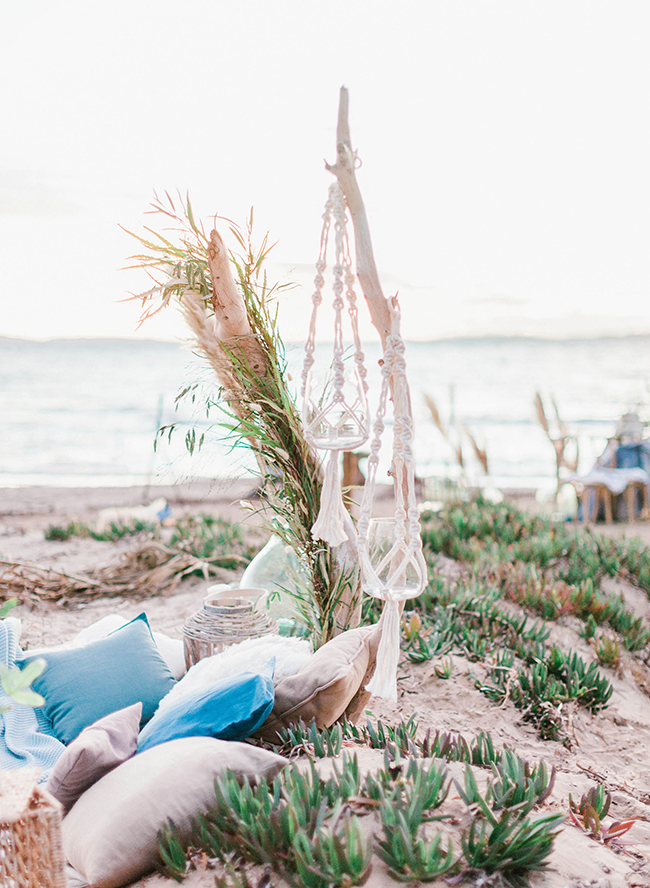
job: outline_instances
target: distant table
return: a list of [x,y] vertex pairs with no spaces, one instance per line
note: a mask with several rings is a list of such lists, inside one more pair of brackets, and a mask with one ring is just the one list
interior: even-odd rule
[[574,477],[570,480],[577,487],[581,487],[582,518],[583,522],[596,521],[602,503],[606,523],[612,523],[614,519],[614,498],[623,495],[625,496],[627,519],[631,524],[636,518],[636,502],[640,493],[643,511],[650,510],[650,500],[649,493],[650,475],[642,468],[596,468],[583,477]]

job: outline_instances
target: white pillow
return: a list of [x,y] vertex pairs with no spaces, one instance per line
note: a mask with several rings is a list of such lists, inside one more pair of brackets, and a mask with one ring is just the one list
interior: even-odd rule
[[206,686],[210,686],[221,680],[254,670],[256,666],[262,666],[274,657],[275,661],[274,686],[285,678],[296,674],[312,656],[313,650],[310,642],[296,638],[272,635],[251,639],[227,647],[221,653],[202,659],[190,668],[186,674],[159,703],[158,713],[184,696]]

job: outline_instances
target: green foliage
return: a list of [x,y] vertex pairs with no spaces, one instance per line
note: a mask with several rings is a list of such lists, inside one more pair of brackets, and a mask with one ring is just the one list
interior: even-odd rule
[[297,723],[280,729],[277,735],[278,739],[272,745],[279,754],[292,755],[298,752],[303,752],[316,758],[340,755],[344,733],[344,729],[342,723],[336,723],[330,728],[323,728],[319,730],[313,720],[308,727],[301,718]]
[[45,539],[49,541],[66,541],[72,537],[90,538],[100,541],[116,541],[128,535],[133,535],[141,533],[155,533],[157,529],[157,524],[135,520],[127,525],[118,524],[113,521],[107,530],[100,532],[94,530],[88,525],[74,520],[65,525],[54,525],[50,524],[44,532]]
[[594,651],[599,663],[604,666],[608,666],[616,669],[620,664],[620,646],[618,641],[615,637],[611,637],[607,635],[602,635],[595,640]]
[[470,869],[490,873],[498,872],[514,884],[526,884],[528,872],[543,869],[554,838],[564,819],[563,815],[549,815],[533,821],[525,816],[530,810],[546,798],[552,786],[545,771],[537,769],[537,773],[527,775],[515,759],[505,756],[498,767],[493,769],[494,780],[488,780],[486,794],[481,793],[471,769],[466,767],[463,788],[455,781],[460,796],[474,814],[472,823],[461,839],[464,856]]
[[451,657],[449,657],[442,660],[439,664],[434,666],[434,672],[437,677],[441,679],[446,680],[451,677],[453,670],[453,661]]
[[500,705],[507,697],[520,709],[524,710],[524,717],[537,723],[542,736],[548,739],[559,738],[561,727],[561,705],[573,700],[594,712],[606,706],[613,692],[613,686],[599,672],[596,663],[587,664],[577,653],[564,654],[559,648],[553,647],[548,650],[529,651],[519,648],[518,653],[528,659],[527,663],[516,665],[512,650],[502,650],[496,655],[494,663],[488,670],[493,684],[487,684],[477,680],[477,688]]
[[[429,585],[403,620],[403,653],[413,662],[425,662],[454,651],[487,667],[488,679],[477,679],[476,686],[499,706],[508,698],[538,727],[541,737],[571,742],[565,731],[565,703],[573,702],[596,712],[608,705],[613,690],[610,682],[599,672],[598,663],[617,668],[623,647],[645,660],[650,656],[650,626],[628,609],[623,595],[606,594],[600,587],[603,577],[623,577],[650,592],[650,550],[638,541],[609,539],[520,512],[508,504],[492,505],[481,500],[453,505],[424,524],[422,534],[430,570]],[[570,614],[582,622],[581,635],[593,644],[596,661],[588,663],[575,651],[562,651],[547,644],[550,631],[544,620],[554,620]],[[462,560],[467,570],[463,582],[446,580],[436,568],[436,552]],[[512,615],[503,599],[509,599],[544,619],[533,622],[526,616]],[[444,678],[448,667],[439,665],[433,669]],[[609,631],[598,633],[598,627],[606,627]]]
[[455,860],[452,843],[449,839],[445,848],[444,843],[444,833],[438,832],[431,838],[427,840],[420,834],[413,835],[400,810],[396,811],[389,806],[384,806],[381,810],[384,838],[377,842],[377,853],[386,864],[392,877],[399,881],[430,881],[444,874],[452,874],[458,870],[459,862]]
[[541,517],[526,514],[505,503],[499,505],[489,504],[480,499],[473,502],[454,505],[423,527],[423,540],[430,552],[440,552],[469,564],[490,582],[495,583],[501,594],[546,619],[556,619],[563,614],[573,614],[586,622],[591,620],[587,632],[593,633],[593,624],[607,624],[621,635],[621,641],[630,651],[640,651],[650,645],[650,627],[627,610],[623,597],[606,595],[599,590],[603,577],[623,577],[636,584],[650,594],[650,549],[637,540],[609,538],[568,527]]
[[145,523],[137,520],[128,525],[112,523],[109,529],[101,533],[94,531],[90,526],[72,521],[66,527],[50,525],[44,534],[47,540],[66,540],[73,536],[111,542],[133,534],[146,533],[168,553],[170,559],[178,555],[189,555],[195,564],[183,562],[183,576],[195,575],[206,576],[211,568],[222,568],[228,570],[240,569],[248,564],[256,552],[256,547],[246,542],[238,524],[205,513],[179,519],[168,539],[157,524]]
[[[252,244],[252,213],[245,232],[232,224],[230,230],[241,252],[230,256],[255,346],[264,362],[264,373],[251,365],[248,351],[235,339],[212,344],[218,358],[200,344],[198,350],[208,358],[217,375],[214,391],[205,399],[206,414],[217,404],[226,418],[218,427],[233,446],[251,450],[258,464],[261,506],[269,531],[278,535],[296,551],[308,581],[299,602],[318,645],[329,640],[338,628],[347,628],[360,596],[358,565],[342,567],[329,545],[311,538],[311,529],[319,512],[322,477],[320,462],[304,436],[299,413],[289,382],[284,346],[278,328],[275,301],[280,288],[268,284],[263,266],[270,248],[266,236],[258,249]],[[138,296],[145,307],[143,320],[170,303],[182,301],[189,291],[203,303],[208,317],[213,314],[211,273],[208,258],[209,236],[194,215],[189,199],[180,201],[179,208],[168,193],[165,199],[156,199],[152,210],[176,226],[173,240],[147,227],[145,236],[134,235],[145,250],[132,258],[137,266],[147,270],[155,285]],[[202,444],[193,430],[185,438],[191,452]],[[186,386],[185,393],[197,397],[194,386]]]
[[595,637],[597,628],[597,624],[593,615],[594,614],[589,614],[584,624],[581,634],[585,640],[589,640]]
[[206,561],[227,569],[237,569],[249,563],[257,550],[245,542],[239,524],[208,514],[202,514],[189,516],[178,521],[169,541],[169,546],[179,551],[186,552],[198,559]]
[[493,778],[490,783],[488,795],[493,809],[507,809],[519,812],[524,815],[529,813],[533,808],[543,803],[551,793],[555,780],[555,767],[549,774],[543,761],[532,770],[528,763],[506,748],[498,762],[492,764]]
[[351,886],[363,884],[369,874],[372,851],[372,846],[366,843],[357,817],[350,815],[337,825],[328,825],[316,830],[309,839],[305,832],[297,833],[293,845],[296,875],[289,881],[298,888],[330,888],[330,886]]
[[5,618],[18,603],[18,599],[12,598],[13,599],[8,599],[0,605],[0,619]]
[[79,536],[86,535],[86,528],[84,525],[82,534],[82,524],[75,522],[70,522],[66,525],[54,525],[50,524],[44,532],[44,538],[49,541],[66,541],[73,536]]
[[468,831],[461,837],[463,854],[471,870],[480,871],[490,874],[498,872],[514,885],[527,885],[529,872],[544,869],[554,840],[564,819],[562,815],[550,815],[531,821],[505,810],[499,818],[474,819]]
[[169,820],[162,828],[158,836],[159,850],[162,864],[161,870],[164,874],[178,882],[183,880],[189,869],[189,864],[186,845],[181,839],[173,822]]
[[[384,766],[362,778],[356,757],[342,756],[329,779],[320,778],[311,759],[305,769],[289,765],[271,782],[239,785],[231,772],[224,772],[215,780],[215,804],[195,818],[189,842],[182,842],[172,823],[159,834],[163,871],[180,881],[197,853],[222,862],[227,873],[215,882],[226,888],[251,888],[243,867],[248,863],[268,866],[296,888],[351,887],[364,882],[369,874],[373,847],[397,881],[430,881],[442,875],[500,874],[512,884],[525,884],[529,871],[543,868],[562,816],[552,815],[533,821],[528,815],[551,793],[555,774],[542,764],[532,767],[510,750],[497,751],[489,734],[483,733],[468,743],[459,735],[438,735],[417,740],[417,722],[412,718],[393,727],[369,720],[361,729],[344,722],[335,735],[384,750]],[[464,857],[455,854],[449,826],[434,831],[432,822],[449,820],[444,809],[451,785],[444,763],[429,760],[442,754],[449,760],[472,762],[491,769],[485,792],[480,791],[472,769],[466,767],[464,786],[456,786],[472,817],[472,825],[459,837]],[[317,731],[301,724],[288,731],[284,741],[302,748],[325,747],[332,730]],[[373,837],[370,825],[363,831],[359,817],[376,810],[380,829]]]
[[[0,685],[5,693],[18,704],[34,707],[42,707],[46,702],[41,695],[31,690],[31,685],[43,672],[47,664],[45,659],[38,657],[29,662],[22,670],[17,667],[9,668],[0,662]],[[10,706],[0,706],[0,713],[7,711]]]
[[[562,736],[561,704],[574,700],[594,712],[606,706],[613,691],[610,682],[600,674],[596,663],[587,664],[575,651],[564,654],[556,647],[546,646],[550,630],[543,623],[509,612],[501,603],[498,586],[481,578],[475,578],[464,587],[436,586],[435,594],[430,588],[418,603],[418,609],[408,614],[403,622],[404,652],[412,661],[421,662],[431,659],[441,651],[456,650],[470,660],[487,665],[489,681],[476,679],[476,687],[500,706],[507,698],[524,711],[525,718],[536,723],[543,738],[558,739]],[[436,674],[447,678],[449,664],[436,667]]]
[[[371,859],[356,819],[347,817],[340,823],[343,803],[360,792],[361,784],[356,760],[343,758],[342,771],[327,781],[320,779],[312,764],[306,774],[291,765],[270,784],[263,781],[255,788],[246,781],[240,786],[232,772],[226,771],[215,780],[215,804],[196,818],[186,856],[194,847],[220,860],[241,858],[253,863],[270,865],[297,885],[304,884],[318,888],[322,885],[351,886],[363,882]],[[165,829],[159,837],[161,856],[166,867],[178,874],[182,869],[178,857],[178,834]],[[303,882],[294,880],[296,873]]]
[[395,727],[385,725],[378,719],[374,725],[368,718],[365,728],[365,735],[371,748],[380,749],[385,749],[393,746],[407,754],[412,748],[413,740],[417,731],[417,723],[413,714],[406,722],[402,721]]

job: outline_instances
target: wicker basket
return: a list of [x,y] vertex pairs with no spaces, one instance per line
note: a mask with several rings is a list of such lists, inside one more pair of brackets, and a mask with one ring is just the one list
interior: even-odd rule
[[62,805],[47,792],[36,784],[40,769],[27,768],[0,772],[0,885],[4,888],[66,888],[65,859],[62,847],[61,831]]
[[183,627],[185,661],[188,669],[201,659],[219,653],[227,646],[252,638],[278,634],[278,624],[261,606],[268,595],[264,589],[232,589],[228,587],[221,587],[207,596],[204,600],[203,608],[192,616]]

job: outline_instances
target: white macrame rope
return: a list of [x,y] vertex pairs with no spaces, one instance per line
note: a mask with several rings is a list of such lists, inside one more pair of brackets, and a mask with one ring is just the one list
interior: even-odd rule
[[[364,359],[358,328],[358,314],[347,226],[347,207],[343,193],[338,183],[333,183],[330,187],[323,217],[319,255],[316,265],[315,287],[312,297],[312,309],[302,374],[301,391],[304,406],[303,418],[305,438],[316,447],[332,451],[326,465],[319,514],[312,530],[312,537],[336,546],[349,539],[344,527],[346,521],[345,508],[342,498],[338,460],[340,451],[360,446],[367,440],[367,407],[365,396],[368,389]],[[334,341],[331,368],[331,391],[321,409],[315,410],[309,387],[310,375],[314,362],[318,309],[322,303],[325,271],[327,267],[327,252],[332,219],[334,223],[335,259],[332,268],[333,281]],[[361,389],[352,405],[346,401],[344,389],[346,383],[344,354],[343,317],[346,301],[352,330],[355,363]],[[319,432],[331,416],[343,413],[347,430],[356,430],[356,435],[349,432],[344,436],[333,434],[330,440]],[[340,428],[340,420],[330,424],[329,428]]]
[[[379,564],[372,565],[368,549],[368,537],[385,415],[391,382],[393,387],[393,403],[402,405],[410,403],[404,355],[405,348],[399,332],[399,311],[391,307],[391,334],[386,338],[381,369],[382,381],[379,406],[374,426],[360,518],[358,524],[358,547],[364,588],[367,593],[385,601],[381,621],[382,635],[377,655],[377,663],[374,675],[366,688],[373,694],[393,700],[397,699],[396,673],[400,649],[400,601],[419,595],[426,584],[427,570],[422,552],[419,519],[415,498],[412,418],[403,408],[395,412],[392,467],[395,493],[395,534],[392,547]],[[408,588],[403,580],[400,592],[396,587],[397,580],[405,577],[408,568],[414,580]],[[388,567],[388,573],[385,580],[379,579]]]
[[315,289],[312,295],[312,309],[307,339],[305,346],[305,357],[302,371],[300,396],[304,399],[308,374],[314,363],[315,339],[318,308],[322,302],[322,291],[325,281],[324,275],[327,265],[327,250],[333,203],[331,190],[322,216],[323,222],[320,241],[319,257],[316,263],[316,275],[314,281]]
[[[345,286],[345,293],[351,325],[354,347],[354,358],[365,393],[368,389],[364,354],[361,345],[358,327],[358,317],[357,298],[354,288],[355,276],[353,272],[347,228],[347,206],[343,192],[338,183],[331,183],[323,215],[319,254],[314,281],[315,288],[312,297],[312,309],[307,339],[305,346],[305,357],[301,377],[301,398],[305,397],[308,375],[315,361],[314,357],[318,310],[323,300],[322,290],[325,284],[324,274],[327,268],[327,255],[332,216],[335,222],[335,262],[332,269],[334,280],[333,284],[335,319],[333,365],[342,372],[344,366],[337,361],[342,360],[344,352],[342,329],[342,311],[344,303],[341,297]],[[342,390],[342,374],[339,378],[339,391]]]
[[[397,696],[396,674],[400,650],[400,601],[419,595],[426,583],[427,570],[423,555],[415,493],[414,465],[412,449],[413,433],[403,341],[400,334],[400,316],[396,306],[390,306],[391,331],[384,344],[379,405],[373,426],[366,480],[358,525],[357,540],[364,591],[385,602],[380,623],[382,631],[374,677],[367,687],[371,693],[395,700]],[[364,437],[353,445],[358,447],[367,437],[359,416],[368,388],[364,359],[358,328],[358,311],[347,230],[347,209],[344,195],[338,183],[332,183],[325,207],[312,301],[312,308],[302,373],[301,394],[304,406],[303,417],[305,436],[314,445],[331,451],[326,464],[319,515],[312,529],[312,536],[336,546],[349,539],[344,526],[351,524],[342,500],[340,481],[339,451],[349,449],[353,436],[337,434],[342,425],[341,412],[347,426],[357,429]],[[368,538],[385,416],[390,395],[395,405],[392,463],[396,506],[394,538],[387,554],[373,566],[368,551]],[[333,282],[334,342],[331,369],[331,389],[323,397],[324,404],[312,399],[310,376],[314,362],[318,309],[322,303],[329,237],[333,219],[334,223],[335,259],[332,269]],[[352,330],[355,364],[361,389],[353,405],[346,402],[343,333],[343,312],[346,303]]]

